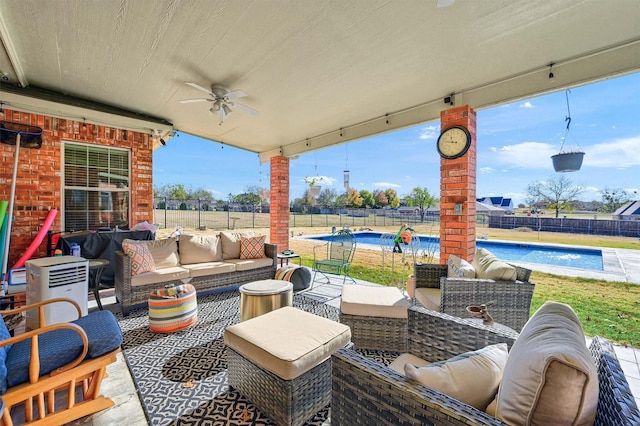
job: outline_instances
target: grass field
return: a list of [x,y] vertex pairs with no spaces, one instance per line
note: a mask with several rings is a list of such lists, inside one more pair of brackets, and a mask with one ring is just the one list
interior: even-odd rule
[[[636,284],[611,282],[546,274],[534,271],[530,280],[536,284],[532,304],[532,313],[547,300],[553,300],[571,305],[580,319],[586,334],[590,336],[599,335],[621,344],[640,348],[640,285]],[[640,242],[635,238],[552,233],[482,228],[477,229],[478,236],[485,234],[491,239],[552,243],[568,243],[578,245],[617,248],[640,249]],[[382,256],[380,251],[357,248],[351,274],[356,278],[371,282],[390,285],[405,280],[411,269],[401,269],[391,278],[387,272],[382,272]],[[304,265],[311,266],[313,259],[313,247],[320,243],[307,240],[291,238],[289,247],[300,254]],[[304,235],[329,233],[333,225],[326,227],[294,227],[290,228],[294,235]],[[420,234],[438,234],[438,228],[431,225],[415,225],[415,231]],[[397,232],[397,226],[370,226],[375,232]],[[268,224],[263,228],[253,229],[258,234],[269,234]],[[168,235],[171,230],[158,230],[158,238]],[[188,229],[185,232],[211,232]]]

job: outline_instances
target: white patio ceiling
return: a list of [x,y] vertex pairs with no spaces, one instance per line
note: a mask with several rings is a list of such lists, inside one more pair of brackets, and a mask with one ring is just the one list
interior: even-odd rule
[[[477,109],[640,70],[640,0],[493,0],[481,1],[457,0],[449,7],[437,7],[437,0],[338,0],[224,0],[1,0],[0,5],[0,74],[0,100],[10,108],[143,131],[161,130],[165,136],[172,129],[260,153],[263,161],[276,154],[290,156],[383,132],[438,119],[441,110],[449,107],[442,99],[452,94],[456,106],[468,104]],[[255,116],[236,109],[220,126],[208,103],[180,104],[179,100],[204,96],[185,82],[208,87],[214,82],[249,94],[241,102],[260,112]],[[555,79],[548,78],[551,62]],[[181,143],[178,137],[168,143]]]

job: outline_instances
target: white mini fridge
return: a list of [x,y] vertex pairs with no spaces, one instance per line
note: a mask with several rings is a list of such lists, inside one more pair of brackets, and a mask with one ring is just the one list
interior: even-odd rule
[[[79,304],[83,317],[88,311],[88,288],[89,266],[88,260],[81,257],[71,256],[57,256],[26,261],[26,304],[34,303],[55,298],[68,298]],[[46,306],[44,312],[46,325],[67,322],[77,319],[77,311],[73,305],[59,302]],[[26,312],[26,326],[29,331],[38,327],[38,311],[33,309]]]

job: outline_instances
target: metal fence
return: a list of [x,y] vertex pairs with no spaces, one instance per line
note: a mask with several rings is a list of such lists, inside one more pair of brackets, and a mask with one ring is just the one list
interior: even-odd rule
[[[154,223],[161,228],[173,228],[177,227],[203,229],[269,228],[270,223],[269,207],[249,204],[232,203],[208,200],[175,200],[162,198],[154,200]],[[324,208],[314,207],[301,211],[291,210],[289,223],[289,227],[311,227],[340,228],[346,226],[355,229],[377,226],[399,226],[405,223],[411,225],[439,223],[439,211],[427,210],[423,219],[416,213],[401,213],[392,209],[366,209]],[[526,228],[536,231],[617,236],[640,237],[640,221],[628,221],[601,219],[539,217],[510,215],[500,216],[478,215],[476,224],[484,227],[505,229]]]
[[[270,227],[270,215],[268,206],[257,206],[249,204],[216,202],[209,200],[177,200],[161,198],[154,200],[154,223],[161,228],[174,228],[178,226],[185,228],[206,229],[265,228]],[[405,223],[410,224],[416,224],[435,223],[439,222],[439,212],[427,211],[423,219],[417,214],[403,214],[391,209],[337,209],[311,208],[304,212],[291,210],[289,227],[339,227],[348,226],[355,229],[376,226],[398,226]]]
[[513,216],[493,216],[489,218],[489,227],[505,229],[528,228],[534,231],[555,232],[583,234],[636,237],[640,237],[640,221],[599,219],[573,218],[563,218],[524,216]]

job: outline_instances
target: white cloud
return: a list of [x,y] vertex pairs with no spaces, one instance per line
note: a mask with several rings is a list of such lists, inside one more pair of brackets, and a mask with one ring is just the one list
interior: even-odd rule
[[499,147],[490,147],[489,150],[495,154],[488,156],[488,160],[495,165],[500,165],[509,168],[517,168],[530,169],[549,168],[551,164],[551,156],[557,153],[557,148],[550,144],[538,142],[525,142],[517,144],[506,145]]
[[521,108],[532,108],[534,107],[532,103],[528,101],[521,104],[518,106]]
[[496,170],[490,167],[482,167],[478,169],[478,172],[481,174],[489,174],[494,172]]
[[374,182],[372,185],[375,187],[386,188],[384,189],[391,188],[401,188],[401,185],[393,183],[387,182]]
[[431,125],[423,127],[418,131],[420,131],[419,136],[419,138],[423,140],[428,139],[436,139],[439,134],[439,128],[436,126]]
[[623,139],[619,139],[608,142],[605,142],[589,146],[585,151],[585,155],[583,164],[593,167],[597,167],[623,169],[634,166],[640,166],[640,136]]

